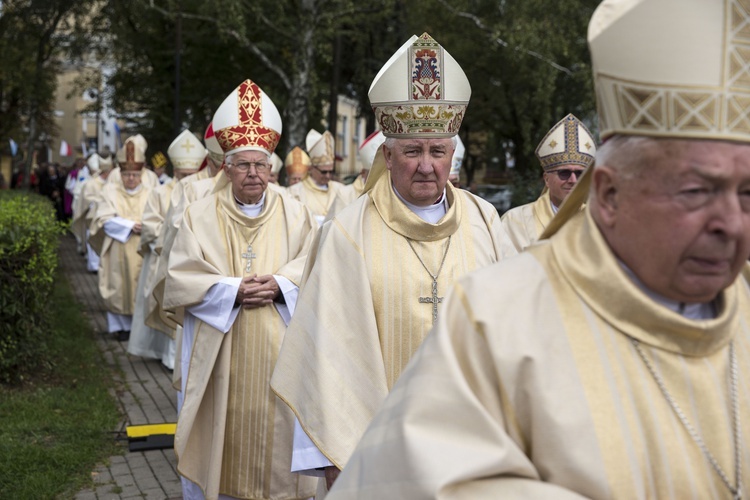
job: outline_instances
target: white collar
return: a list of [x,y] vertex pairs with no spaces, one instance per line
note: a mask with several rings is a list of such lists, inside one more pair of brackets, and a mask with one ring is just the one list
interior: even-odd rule
[[410,203],[404,199],[393,185],[392,186],[393,190],[401,202],[403,202],[409,209],[423,220],[432,224],[436,223],[444,217],[448,209],[447,205],[446,190],[444,189],[440,199],[434,204],[424,207],[415,205]]
[[244,204],[235,197],[235,202],[237,203],[238,207],[246,216],[251,217],[257,217],[262,211],[265,201],[266,194],[264,190],[262,197],[257,204]]
[[140,191],[142,187],[142,184],[139,184],[138,186],[133,189],[129,189],[125,188],[125,191],[129,194],[131,195],[136,193]]

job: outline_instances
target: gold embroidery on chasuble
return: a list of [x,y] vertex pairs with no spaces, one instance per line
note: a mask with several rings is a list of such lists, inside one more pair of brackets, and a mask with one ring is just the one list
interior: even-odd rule
[[[270,389],[269,381],[280,347],[285,326],[274,305],[253,309],[241,309],[228,335],[231,347],[230,376],[220,489],[221,494],[244,498],[269,498],[271,494],[272,476],[274,458],[274,439],[277,429],[283,429],[291,422],[280,422],[276,407],[277,401]],[[271,274],[289,260],[284,238],[285,226],[279,200],[275,194],[267,190],[265,206],[259,217],[246,217],[237,206],[229,188],[217,196],[217,210],[220,233],[226,236],[225,247],[233,276],[245,276],[247,241],[253,241],[253,253],[257,256],[253,260],[251,274],[263,275]]]
[[[390,389],[413,354],[422,342],[433,325],[433,304],[419,299],[433,296],[433,279],[424,269],[417,255],[424,261],[424,265],[434,274],[439,268],[445,255],[445,261],[437,281],[437,297],[445,297],[450,287],[457,278],[480,266],[489,265],[488,257],[476,252],[472,225],[462,220],[465,216],[465,204],[459,193],[451,188],[447,188],[449,208],[445,216],[435,225],[422,220],[400,201],[392,190],[390,176],[387,172],[376,184],[370,195],[374,202],[365,220],[364,235],[365,252],[375,309],[375,313],[388,387]],[[451,242],[446,253],[447,240],[450,235]],[[443,303],[438,303],[438,317]],[[411,240],[414,252],[410,247],[407,237]]]

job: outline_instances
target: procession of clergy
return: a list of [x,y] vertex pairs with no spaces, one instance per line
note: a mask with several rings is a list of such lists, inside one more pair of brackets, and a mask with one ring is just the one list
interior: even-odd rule
[[[175,178],[163,180],[145,167],[147,143],[140,135],[128,138],[114,161],[94,155],[87,160],[91,177],[78,188],[74,229],[86,246],[89,270],[97,271],[111,334],[128,341],[128,353],[157,359],[173,370],[179,415],[174,445],[185,499],[426,498],[739,498],[750,493],[750,440],[742,432],[750,433],[750,276],[746,263],[750,250],[750,67],[740,56],[750,51],[750,7],[738,0],[604,0],[589,23],[589,35],[602,141],[598,151],[589,129],[571,113],[542,134],[536,151],[546,186],[538,200],[500,215],[489,203],[451,184],[464,154],[457,134],[472,91],[459,63],[429,34],[410,38],[379,71],[368,93],[379,129],[360,145],[361,175],[349,186],[334,181],[334,137],[313,130],[281,160],[275,152],[282,130],[281,117],[270,96],[254,81],[244,80],[219,106],[201,141],[185,129],[167,150]],[[274,183],[283,167],[290,186]]]

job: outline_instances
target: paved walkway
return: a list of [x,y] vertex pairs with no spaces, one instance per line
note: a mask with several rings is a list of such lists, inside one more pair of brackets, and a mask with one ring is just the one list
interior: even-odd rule
[[[119,342],[103,334],[97,338],[97,343],[112,369],[110,373],[115,382],[115,392],[123,417],[116,431],[124,431],[128,425],[153,424],[176,422],[176,395],[171,386],[171,373],[165,369],[159,360],[149,360],[127,354],[127,342]],[[109,500],[139,498],[154,499],[181,499],[181,486],[176,470],[176,459],[172,449],[130,452],[108,458],[108,463],[99,465],[92,473],[96,489],[87,489],[76,494],[75,500]],[[82,303],[95,331],[106,332],[107,328],[105,307],[97,289],[97,275],[87,272],[84,258],[77,253],[75,241],[71,234],[61,239],[61,266],[69,279],[76,298]]]

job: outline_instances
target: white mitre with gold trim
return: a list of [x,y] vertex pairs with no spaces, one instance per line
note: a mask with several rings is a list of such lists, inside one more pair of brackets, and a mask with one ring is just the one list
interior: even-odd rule
[[271,156],[270,161],[271,169],[271,173],[275,174],[279,173],[284,164],[283,160],[275,153],[274,152]]
[[201,142],[191,131],[186,129],[177,136],[168,148],[167,153],[172,164],[175,170],[195,170],[199,169],[207,153],[207,151]]
[[362,168],[367,170],[371,169],[376,154],[381,145],[383,144],[386,138],[381,131],[375,131],[367,137],[359,147],[359,156]]
[[593,164],[596,150],[595,141],[586,126],[573,114],[569,114],[552,127],[536,148],[535,153],[545,171],[550,170],[562,165],[577,165],[588,167]]
[[335,145],[333,136],[328,130],[322,134],[311,128],[306,137],[306,148],[310,157],[312,166],[323,165],[330,165],[334,164],[335,158]]
[[212,123],[215,135],[225,155],[236,153],[242,151],[259,151],[264,152],[270,156],[274,151],[279,141],[282,129],[282,122],[281,117],[274,103],[262,90],[258,85],[248,79],[243,82],[227,96],[215,113]]
[[453,156],[449,176],[460,175],[460,170],[464,159],[465,153],[465,148],[464,144],[458,135],[456,135],[456,145]]
[[100,164],[101,158],[98,153],[95,152],[89,156],[86,162],[90,172],[93,173],[100,171]]
[[594,74],[602,140],[616,134],[663,137],[737,140],[747,142],[750,137],[750,6],[745,0],[604,0],[595,11],[589,25],[588,38]]
[[386,63],[372,82],[368,95],[378,124],[386,137],[412,137],[433,138],[452,137],[458,133],[471,95],[471,87],[465,74],[453,57],[436,41],[425,32],[421,37],[412,36]]

